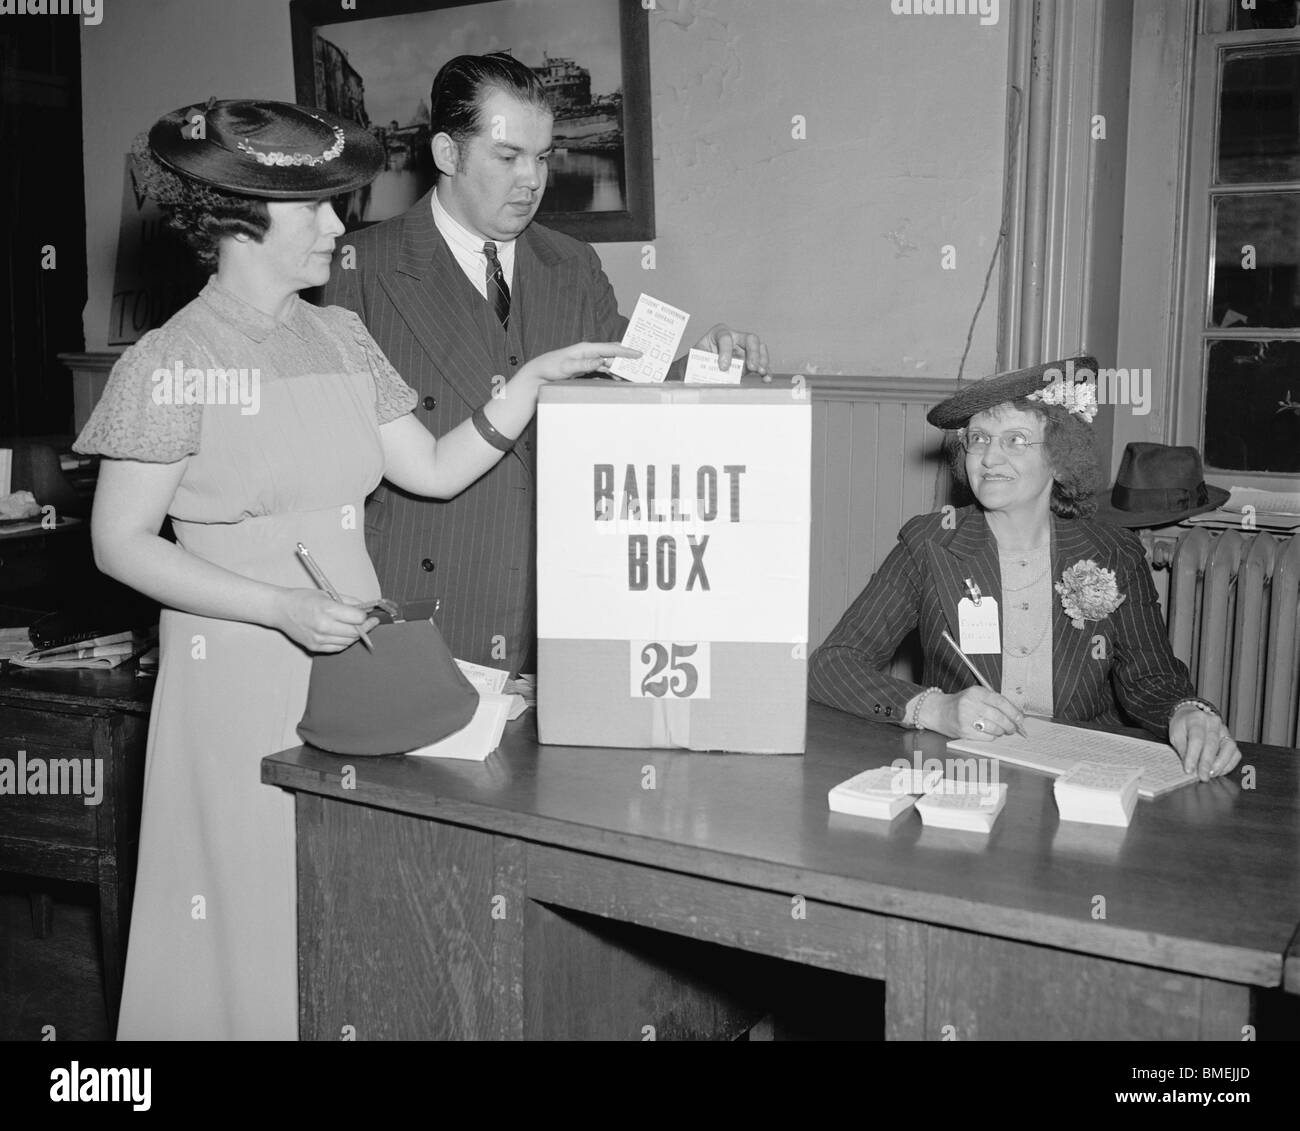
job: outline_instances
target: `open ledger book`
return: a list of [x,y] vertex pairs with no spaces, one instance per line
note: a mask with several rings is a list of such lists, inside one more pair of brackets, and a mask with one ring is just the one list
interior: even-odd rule
[[1058,776],[1082,762],[1118,767],[1133,767],[1142,771],[1138,792],[1141,797],[1151,799],[1196,781],[1196,776],[1184,772],[1178,754],[1166,743],[1078,728],[1030,716],[1023,723],[1027,738],[1012,733],[993,740],[949,740],[949,749],[998,759]]

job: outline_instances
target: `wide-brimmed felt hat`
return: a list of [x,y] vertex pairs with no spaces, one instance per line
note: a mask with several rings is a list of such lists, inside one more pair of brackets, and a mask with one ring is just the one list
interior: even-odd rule
[[383,148],[371,133],[354,122],[319,109],[282,102],[216,99],[181,108],[162,117],[148,132],[150,150],[161,163],[176,172],[225,191],[269,199],[327,198],[369,184],[384,166]]
[[1127,444],[1112,490],[1097,493],[1097,519],[1115,525],[1133,528],[1163,526],[1221,506],[1229,498],[1229,490],[1205,484],[1200,452],[1194,447],[1141,442]]
[[[1067,391],[1068,396],[1076,384],[1095,384],[1097,363],[1094,357],[1081,355],[993,375],[963,388],[930,410],[926,419],[937,427],[948,430],[963,428],[973,416],[999,405],[1048,390],[1047,403],[1051,402],[1051,391]],[[1091,403],[1095,406],[1095,396]]]

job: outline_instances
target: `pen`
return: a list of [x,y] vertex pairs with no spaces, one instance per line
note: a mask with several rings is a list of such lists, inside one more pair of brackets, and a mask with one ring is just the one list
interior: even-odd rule
[[[943,638],[952,648],[957,655],[980,683],[986,690],[994,691],[982,674],[974,665],[946,630],[942,634]],[[1028,737],[1021,724],[1016,723],[1016,732],[1027,739]]]
[[[335,590],[305,546],[300,541],[297,545],[297,553],[316,585],[335,601],[340,603],[344,603],[339,593]],[[360,639],[369,651],[374,652],[374,644],[363,630],[360,634]]]

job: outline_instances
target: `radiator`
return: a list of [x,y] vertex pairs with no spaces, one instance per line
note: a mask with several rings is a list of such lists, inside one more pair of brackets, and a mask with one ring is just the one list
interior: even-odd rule
[[1279,539],[1267,533],[1215,532],[1198,527],[1180,539],[1172,557],[1168,604],[1169,636],[1175,655],[1187,665],[1198,694],[1220,706],[1237,741],[1255,741],[1291,747],[1297,746],[1300,671],[1300,536]]

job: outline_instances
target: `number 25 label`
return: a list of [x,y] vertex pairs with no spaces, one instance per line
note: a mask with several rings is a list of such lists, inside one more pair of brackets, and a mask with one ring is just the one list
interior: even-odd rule
[[630,641],[630,689],[632,698],[669,699],[708,699],[711,695],[710,660],[710,644],[706,642],[685,642]]

